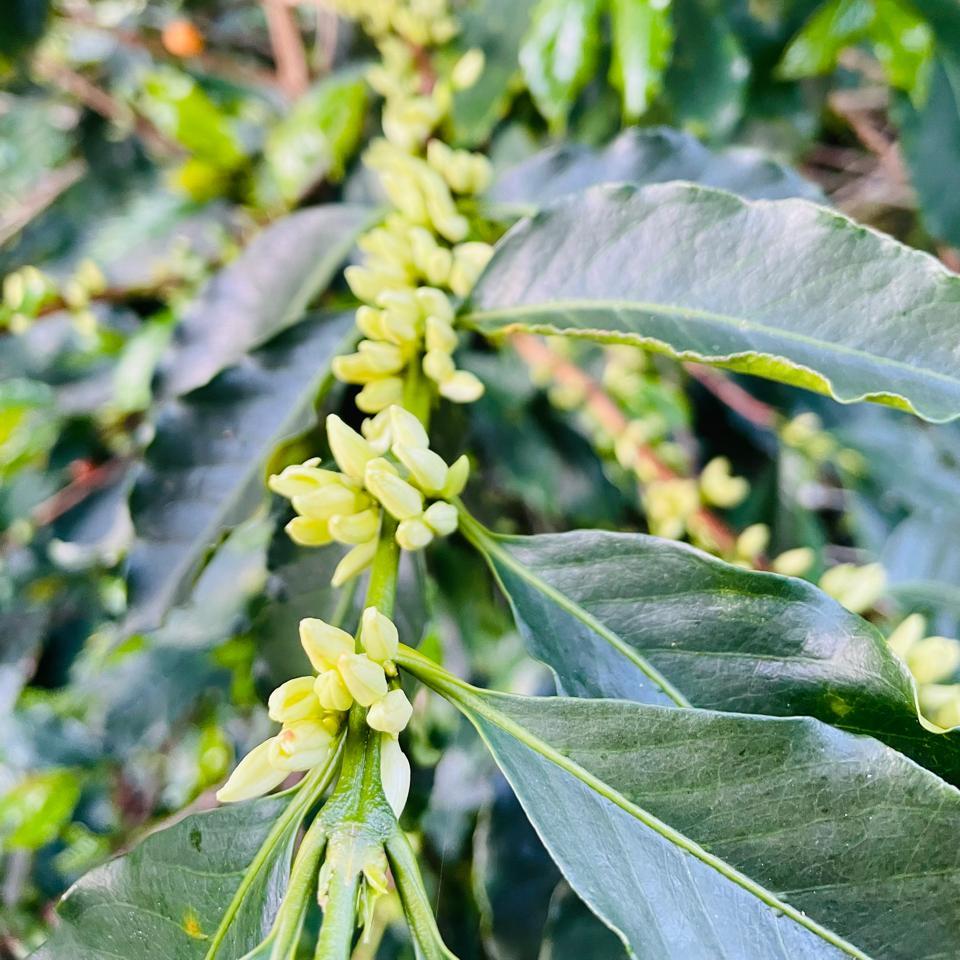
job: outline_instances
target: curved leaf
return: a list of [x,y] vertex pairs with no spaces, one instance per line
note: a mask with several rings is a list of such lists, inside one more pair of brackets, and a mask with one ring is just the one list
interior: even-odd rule
[[955,783],[960,783],[960,730],[941,735],[923,727],[918,717],[912,680],[873,627],[803,580],[739,569],[688,546],[643,535],[585,531],[529,537],[494,537],[465,516],[460,527],[484,554],[505,591],[531,654],[551,666],[562,693],[584,697],[615,697],[666,705],[686,705],[750,713],[811,716],[842,728],[875,736]]
[[719,152],[711,151],[691,135],[667,127],[627,129],[602,149],[566,142],[540,152],[501,173],[488,194],[495,201],[541,206],[600,183],[630,183],[639,186],[676,180],[683,180],[728,190],[748,198],[773,199],[792,197],[822,200],[820,190],[791,169],[750,148],[737,148]]
[[147,466],[132,492],[131,511],[137,538],[130,555],[130,628],[139,630],[157,627],[170,607],[183,599],[206,553],[214,547],[227,529],[248,516],[265,497],[264,468],[275,445],[312,422],[314,405],[328,376],[328,365],[352,327],[352,316],[343,313],[299,325],[279,341],[257,352],[201,390],[170,404],[160,417],[155,438],[148,451]]
[[[960,828],[960,792],[874,739],[841,732],[808,718],[751,717],[696,710],[675,710],[620,701],[519,697],[479,690],[454,679],[418,654],[404,650],[402,664],[454,702],[476,726],[508,778],[544,842],[571,885],[640,957],[757,960],[877,956],[890,960],[918,960],[951,956],[960,935],[960,902],[950,893],[960,881],[960,864],[953,844],[943,842]],[[589,843],[573,824],[589,823]]]
[[[147,838],[130,853],[92,871],[67,892],[60,908],[61,924],[46,943],[32,956],[34,960],[128,960],[139,957],[162,957],[166,960],[202,960],[247,870],[291,803],[290,793],[193,815]],[[302,815],[288,819],[257,872],[251,895],[235,917],[224,949],[216,956],[238,957],[261,942],[268,932],[287,881],[290,857]]]
[[565,200],[514,227],[501,242],[475,290],[462,320],[489,336],[519,330],[638,345],[679,358],[721,366],[821,392],[845,403],[869,399],[905,409],[938,423],[960,416],[960,279],[930,257],[826,209],[798,200],[746,201],[723,192],[684,184],[666,184],[637,189],[631,186],[601,186]]
[[289,215],[261,231],[231,264],[217,274],[185,312],[175,331],[173,346],[160,368],[160,392],[165,396],[180,396],[209,382],[216,374],[238,362],[248,352],[302,319],[309,301],[328,286],[347,257],[358,234],[372,218],[369,207],[337,204],[315,207]]

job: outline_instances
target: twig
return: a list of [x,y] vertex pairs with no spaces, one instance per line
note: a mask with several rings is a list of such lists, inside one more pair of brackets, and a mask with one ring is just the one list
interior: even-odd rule
[[[528,334],[513,334],[510,342],[529,367],[546,369],[557,383],[577,389],[584,395],[586,408],[606,431],[614,437],[622,436],[630,425],[627,416],[596,380],[575,364],[560,356],[539,338]],[[707,535],[720,553],[731,554],[734,550],[738,535],[723,520],[701,505],[693,515],[697,527]],[[636,442],[634,446],[635,462],[643,476],[659,481],[681,479],[680,475],[664,462],[651,447],[641,442]]]
[[77,99],[85,106],[121,127],[133,123],[134,130],[153,152],[163,156],[172,157],[182,155],[182,149],[158,130],[150,120],[134,112],[130,107],[113,97],[81,74],[63,65],[46,58],[37,58],[34,62],[34,67],[39,77],[53,84]]
[[278,0],[262,0],[268,28],[273,55],[277,70],[277,81],[281,89],[292,99],[302,95],[309,86],[309,72],[306,54],[297,22],[295,10]]
[[46,526],[79,504],[93,493],[106,487],[121,477],[130,462],[126,459],[117,458],[94,467],[83,468],[71,482],[35,507],[31,514],[32,522],[38,526]]
[[39,183],[22,201],[0,217],[0,246],[18,233],[37,216],[50,206],[54,201],[82,178],[88,169],[86,163],[80,159],[71,161],[47,175]]
[[689,363],[684,365],[688,374],[733,411],[755,426],[765,429],[772,429],[776,426],[779,416],[775,408],[757,399],[736,383],[717,371],[698,364]]

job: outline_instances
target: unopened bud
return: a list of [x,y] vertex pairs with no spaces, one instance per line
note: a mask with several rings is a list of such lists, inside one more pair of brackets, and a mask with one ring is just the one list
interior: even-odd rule
[[337,566],[331,579],[331,584],[335,587],[339,587],[365,570],[373,561],[377,547],[377,540],[373,539],[366,543],[357,545],[344,556]]
[[816,555],[812,548],[806,547],[801,547],[788,550],[780,554],[771,561],[771,569],[776,573],[787,576],[801,577],[810,571],[816,559]]
[[389,734],[381,734],[380,764],[381,782],[384,794],[395,816],[399,818],[406,804],[409,793],[411,776],[410,764],[397,739]]
[[326,420],[326,428],[328,441],[335,460],[342,471],[350,477],[362,481],[367,463],[376,457],[376,453],[362,436],[351,428],[337,414],[329,414]]
[[385,695],[387,691],[387,682],[383,667],[373,661],[364,654],[344,654],[338,660],[337,671],[352,696],[361,706],[368,707]]
[[905,660],[911,649],[924,637],[926,629],[926,620],[924,616],[918,613],[913,613],[905,618],[891,633],[887,639],[888,646],[900,659]]
[[401,521],[421,515],[423,508],[423,496],[419,490],[401,478],[391,469],[385,469],[383,460],[373,460],[367,467],[365,478],[365,486],[393,517]]
[[272,692],[268,701],[268,709],[269,717],[276,722],[285,723],[320,716],[322,709],[314,693],[315,678],[311,675],[288,680]]
[[442,381],[439,385],[439,393],[447,399],[457,403],[470,403],[479,399],[484,394],[484,384],[472,373],[465,370],[458,370],[450,377]]
[[436,352],[451,355],[458,345],[458,336],[449,322],[430,315],[426,320],[425,327],[425,345],[428,352]]
[[326,762],[330,755],[333,744],[333,737],[320,719],[305,719],[285,725],[279,734],[274,738],[269,757],[271,765],[278,769],[291,772],[308,770]]
[[346,711],[352,706],[353,698],[337,670],[331,669],[320,674],[316,679],[314,688],[316,697],[325,710],[334,711]]
[[315,459],[305,463],[289,465],[278,474],[271,475],[268,480],[268,486],[274,492],[291,500],[295,496],[311,493],[332,483],[343,483],[347,478],[334,471],[322,469],[315,465],[319,460]]
[[458,90],[470,89],[479,79],[485,66],[485,55],[483,50],[479,48],[472,48],[460,57],[452,69],[450,76],[453,87]]
[[736,540],[736,551],[738,556],[749,559],[754,559],[764,552],[769,542],[770,530],[766,524],[759,523],[746,527]]
[[397,628],[391,620],[379,612],[374,606],[365,608],[362,617],[362,625],[361,638],[365,651],[370,659],[379,664],[396,659],[398,650],[399,640]]
[[[319,673],[333,669],[342,654],[355,652],[355,640],[351,634],[318,618],[303,618],[299,624],[299,634],[302,646],[314,669]],[[324,709],[335,709],[329,706]]]
[[425,449],[429,447],[429,437],[421,421],[414,414],[400,406],[396,405],[390,408],[389,412],[391,427],[391,444],[401,444],[408,448]]
[[445,485],[448,469],[447,465],[443,459],[432,450],[422,447],[409,447],[402,443],[394,443],[393,452],[409,471],[412,480],[420,489],[429,494],[439,492]]
[[384,697],[373,704],[367,714],[367,722],[370,727],[381,732],[396,736],[405,729],[413,713],[412,705],[403,690],[395,689],[388,692]]
[[433,287],[419,287],[415,293],[416,300],[425,316],[432,316],[452,324],[455,316],[454,310],[449,298],[443,291]]
[[423,515],[423,520],[437,535],[446,536],[454,532],[458,525],[458,513],[456,507],[444,501],[438,501],[428,506]]
[[310,547],[324,546],[332,542],[327,520],[299,516],[292,519],[285,527],[285,531],[293,542],[301,546]]
[[423,355],[422,368],[427,376],[438,384],[442,384],[454,376],[456,369],[454,362],[450,354],[444,351],[432,350]]
[[916,643],[907,657],[907,665],[919,685],[939,682],[951,678],[960,667],[960,641],[942,636],[930,636]]
[[463,454],[449,467],[446,482],[441,492],[442,497],[449,500],[460,495],[465,487],[469,477],[470,463],[467,455]]
[[379,412],[394,404],[402,403],[403,395],[403,380],[398,377],[389,377],[367,383],[357,396],[355,401],[358,408],[364,412],[374,414]]
[[329,521],[332,516],[340,514],[350,514],[367,508],[370,502],[369,497],[352,489],[337,483],[332,483],[308,493],[292,497],[292,505],[298,514],[309,519]]
[[332,536],[339,543],[350,545],[357,545],[365,543],[378,536],[380,525],[380,511],[376,509],[368,509],[352,515],[337,515],[330,518],[329,529]]
[[707,463],[700,476],[700,489],[705,499],[715,506],[723,508],[731,508],[741,502],[749,494],[749,484],[745,479],[732,476],[730,470],[730,461],[725,457],[716,457]]
[[403,520],[398,526],[395,536],[397,544],[403,549],[409,551],[417,551],[427,546],[432,540],[434,536],[432,529],[422,520],[418,518]]
[[254,748],[242,759],[224,785],[216,794],[217,800],[222,803],[238,802],[264,795],[280,784],[288,775],[287,771],[277,769],[270,763],[270,756],[274,741],[272,737]]

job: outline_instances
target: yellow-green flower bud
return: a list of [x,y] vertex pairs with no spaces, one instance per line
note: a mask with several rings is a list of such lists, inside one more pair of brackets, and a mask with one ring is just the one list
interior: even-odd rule
[[322,673],[316,678],[314,688],[316,697],[325,710],[334,711],[346,711],[352,706],[353,699],[338,671],[333,669]]
[[377,539],[356,546],[346,554],[337,566],[331,579],[331,584],[335,587],[339,587],[365,570],[373,561],[377,546]]
[[357,309],[355,317],[357,327],[364,336],[376,340],[382,340],[387,339],[384,321],[384,316],[382,311],[368,305],[362,305]]
[[450,323],[433,316],[428,316],[425,325],[425,345],[428,352],[436,352],[451,355],[458,345],[458,337]]
[[483,50],[479,48],[472,48],[462,55],[451,70],[450,79],[454,89],[459,90],[467,89],[475,85],[484,70],[485,62],[485,55]]
[[276,688],[271,694],[268,701],[268,712],[271,719],[277,722],[286,723],[320,716],[322,709],[314,693],[315,678],[311,676],[292,678]]
[[404,520],[398,525],[395,537],[397,544],[403,549],[409,551],[417,551],[427,546],[435,538],[432,530],[420,517]]
[[381,664],[395,659],[398,651],[399,638],[397,628],[391,620],[379,612],[376,607],[370,606],[365,609],[362,616],[361,638],[365,651],[370,659]]
[[759,523],[751,525],[744,529],[737,539],[736,544],[737,556],[748,559],[754,559],[763,553],[767,547],[770,537],[770,528],[765,524]]
[[344,654],[338,659],[337,670],[354,700],[362,706],[368,707],[385,695],[388,689],[384,668],[364,654]]
[[444,501],[438,501],[428,506],[423,515],[423,520],[437,535],[446,536],[454,532],[458,525],[458,513],[456,507]]
[[485,385],[472,373],[465,370],[458,370],[450,377],[440,382],[438,389],[440,394],[447,399],[457,403],[470,403],[475,401],[483,395]]
[[399,818],[406,804],[409,793],[411,776],[410,764],[397,739],[389,734],[381,734],[380,766],[381,782],[384,794],[395,816]]
[[489,244],[478,242],[460,243],[453,252],[454,261],[448,284],[456,295],[463,297],[470,293],[481,273],[486,266],[493,254],[493,247]]
[[403,380],[398,377],[388,377],[365,384],[355,399],[356,405],[362,412],[374,414],[378,413],[391,405],[402,402],[403,396]]
[[408,174],[395,171],[381,171],[380,176],[380,182],[390,202],[407,217],[415,223],[428,223],[429,217],[425,201],[414,178]]
[[437,383],[441,384],[453,377],[456,371],[455,363],[448,352],[433,350],[425,353],[422,362],[422,369],[426,375]]
[[238,802],[261,796],[271,791],[286,779],[288,772],[274,767],[269,760],[275,737],[271,738],[254,748],[242,759],[224,785],[216,793],[217,800],[222,803]]
[[314,458],[304,463],[289,465],[278,474],[271,475],[268,480],[268,486],[274,492],[286,498],[291,499],[296,496],[308,494],[332,484],[349,484],[349,479],[334,471],[318,468],[319,458]]
[[388,469],[383,466],[386,462],[381,460],[374,460],[368,465],[365,476],[365,486],[389,513],[399,521],[419,516],[423,509],[423,496],[421,492],[398,476],[392,469]]
[[859,567],[852,564],[840,564],[827,571],[820,580],[820,587],[854,613],[861,613],[872,607],[885,591],[887,581],[886,572],[881,564],[875,563]]
[[329,520],[329,529],[333,539],[342,544],[353,545],[363,544],[378,536],[380,525],[380,511],[376,509],[368,509],[352,515],[336,515]]
[[365,509],[369,504],[369,498],[365,495],[338,483],[330,484],[305,494],[294,496],[291,502],[298,514],[309,519],[329,521],[332,516],[340,514],[349,514]]
[[408,470],[412,481],[425,493],[438,493],[445,485],[448,470],[448,466],[440,456],[428,448],[422,447],[409,447],[405,444],[397,442],[393,446],[393,452]]
[[300,720],[286,725],[274,739],[270,749],[269,761],[274,768],[290,772],[307,770],[327,762],[333,747],[333,737],[319,718]]
[[443,291],[433,287],[419,287],[415,292],[415,298],[424,316],[434,316],[439,320],[452,324],[455,317],[454,308],[449,298]]
[[418,417],[401,406],[395,405],[388,410],[391,427],[391,444],[401,444],[408,448],[414,448],[425,449],[429,447],[429,438],[426,430]]
[[332,538],[327,521],[301,516],[297,516],[287,523],[285,531],[293,542],[303,547],[315,547],[324,546],[332,542]]
[[395,689],[388,692],[384,697],[373,704],[367,714],[367,722],[370,727],[381,732],[396,736],[405,729],[413,713],[413,709],[405,693],[400,689]]
[[919,685],[939,682],[951,678],[960,667],[960,641],[942,636],[930,636],[916,643],[907,656],[907,665]]
[[326,420],[326,428],[328,441],[335,460],[342,471],[349,477],[362,481],[364,477],[367,463],[376,457],[376,453],[365,439],[350,427],[336,414],[329,414]]
[[905,618],[892,632],[887,640],[888,646],[900,659],[905,660],[913,647],[924,637],[926,629],[926,620],[924,616],[918,613],[913,613]]
[[770,569],[786,577],[801,577],[810,570],[817,556],[810,547],[795,547],[791,550],[785,550],[770,562]]
[[449,467],[446,482],[441,492],[442,497],[449,500],[460,495],[465,487],[469,477],[470,463],[467,455],[463,454]]
[[351,290],[359,299],[372,303],[376,302],[379,295],[387,291],[403,288],[407,282],[405,277],[394,276],[383,271],[375,271],[367,267],[353,265],[346,268],[344,276]]
[[[355,652],[355,640],[351,634],[318,618],[303,618],[299,624],[299,634],[302,646],[314,670],[320,673],[334,669],[341,655]],[[340,709],[330,707],[324,709]]]
[[389,450],[392,440],[392,431],[391,412],[396,406],[392,406],[371,417],[365,418],[361,425],[361,431],[364,437],[380,457]]
[[700,476],[700,488],[705,500],[717,507],[728,508],[735,506],[745,498],[749,492],[749,484],[745,479],[732,476],[730,470],[730,461],[725,457],[716,457],[707,463]]

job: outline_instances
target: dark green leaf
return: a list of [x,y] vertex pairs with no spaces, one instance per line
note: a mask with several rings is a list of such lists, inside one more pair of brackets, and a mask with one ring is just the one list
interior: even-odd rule
[[592,960],[624,960],[626,952],[620,939],[596,917],[579,898],[575,896],[565,883],[557,889],[551,904],[539,960],[565,960],[572,957],[583,957]]
[[954,846],[943,841],[960,827],[960,792],[875,739],[843,733],[809,718],[748,717],[697,710],[676,710],[619,701],[518,697],[478,690],[449,677],[423,658],[405,652],[401,659],[419,678],[455,701],[482,734],[568,882],[640,957],[763,960],[852,956],[904,960],[949,957],[960,934],[960,904],[945,892],[960,879],[960,866]]
[[919,196],[923,220],[932,234],[952,244],[960,245],[960,191],[956,187],[956,169],[946,158],[960,156],[960,52],[942,54],[934,59],[926,102],[918,107],[903,93],[895,98],[893,114],[900,130],[902,147],[909,166],[911,178]]
[[324,316],[300,325],[277,342],[258,351],[202,389],[170,405],[161,416],[154,441],[148,451],[148,465],[133,491],[131,509],[138,538],[130,554],[131,626],[138,630],[158,626],[169,607],[183,599],[206,553],[216,545],[228,529],[251,514],[265,498],[264,469],[274,446],[312,422],[315,403],[328,376],[328,366],[353,324],[351,315]]
[[599,37],[600,0],[540,0],[535,9],[531,27],[521,47],[519,57],[527,85],[539,109],[555,128],[562,129],[579,92],[595,70]]
[[503,239],[465,309],[464,322],[491,336],[521,330],[642,346],[678,358],[717,365],[815,390],[845,403],[869,399],[912,411],[929,420],[945,422],[960,415],[960,279],[933,258],[816,205],[799,200],[745,201],[724,192],[683,184],[663,184],[638,190],[631,186],[596,187],[521,222]]
[[369,208],[349,205],[329,205],[298,211],[264,229],[229,266],[216,275],[186,312],[175,330],[174,346],[161,366],[161,392],[166,396],[179,396],[208,383],[217,373],[238,362],[248,352],[302,319],[308,303],[328,286],[352,248],[355,238],[372,217]]
[[637,119],[645,113],[662,86],[663,73],[670,59],[673,37],[670,19],[670,0],[611,0],[613,54],[610,75],[613,84],[622,95],[624,116],[630,119]]
[[629,128],[603,149],[567,143],[552,147],[505,171],[491,188],[490,195],[495,201],[540,206],[604,182],[632,183],[638,186],[675,180],[682,180],[725,189],[752,199],[774,199],[797,197],[815,200],[823,199],[820,190],[790,169],[750,149],[740,148],[719,153],[710,151],[692,136],[666,127],[647,129]]
[[809,20],[787,49],[778,69],[779,75],[790,80],[827,72],[833,68],[841,51],[859,40],[865,35],[875,16],[875,6],[872,0],[828,0]]
[[492,537],[469,520],[461,525],[487,557],[511,603],[531,654],[551,666],[562,692],[582,697],[616,697],[661,704],[689,702],[701,707],[751,713],[812,716],[839,727],[876,736],[954,782],[960,784],[960,733],[938,734],[925,730],[918,720],[911,678],[874,628],[805,581],[739,569],[685,545],[642,535],[586,531],[531,537]]
[[[245,873],[292,799],[287,795],[257,800],[187,817],[166,830],[153,834],[128,854],[92,871],[69,891],[60,908],[62,922],[48,941],[33,956],[34,960],[134,960],[141,957],[168,960],[199,960],[206,957],[210,943]],[[278,837],[256,877],[254,886],[234,921],[217,957],[234,960],[259,944],[267,934],[286,884],[290,857],[299,822],[295,817]]]

